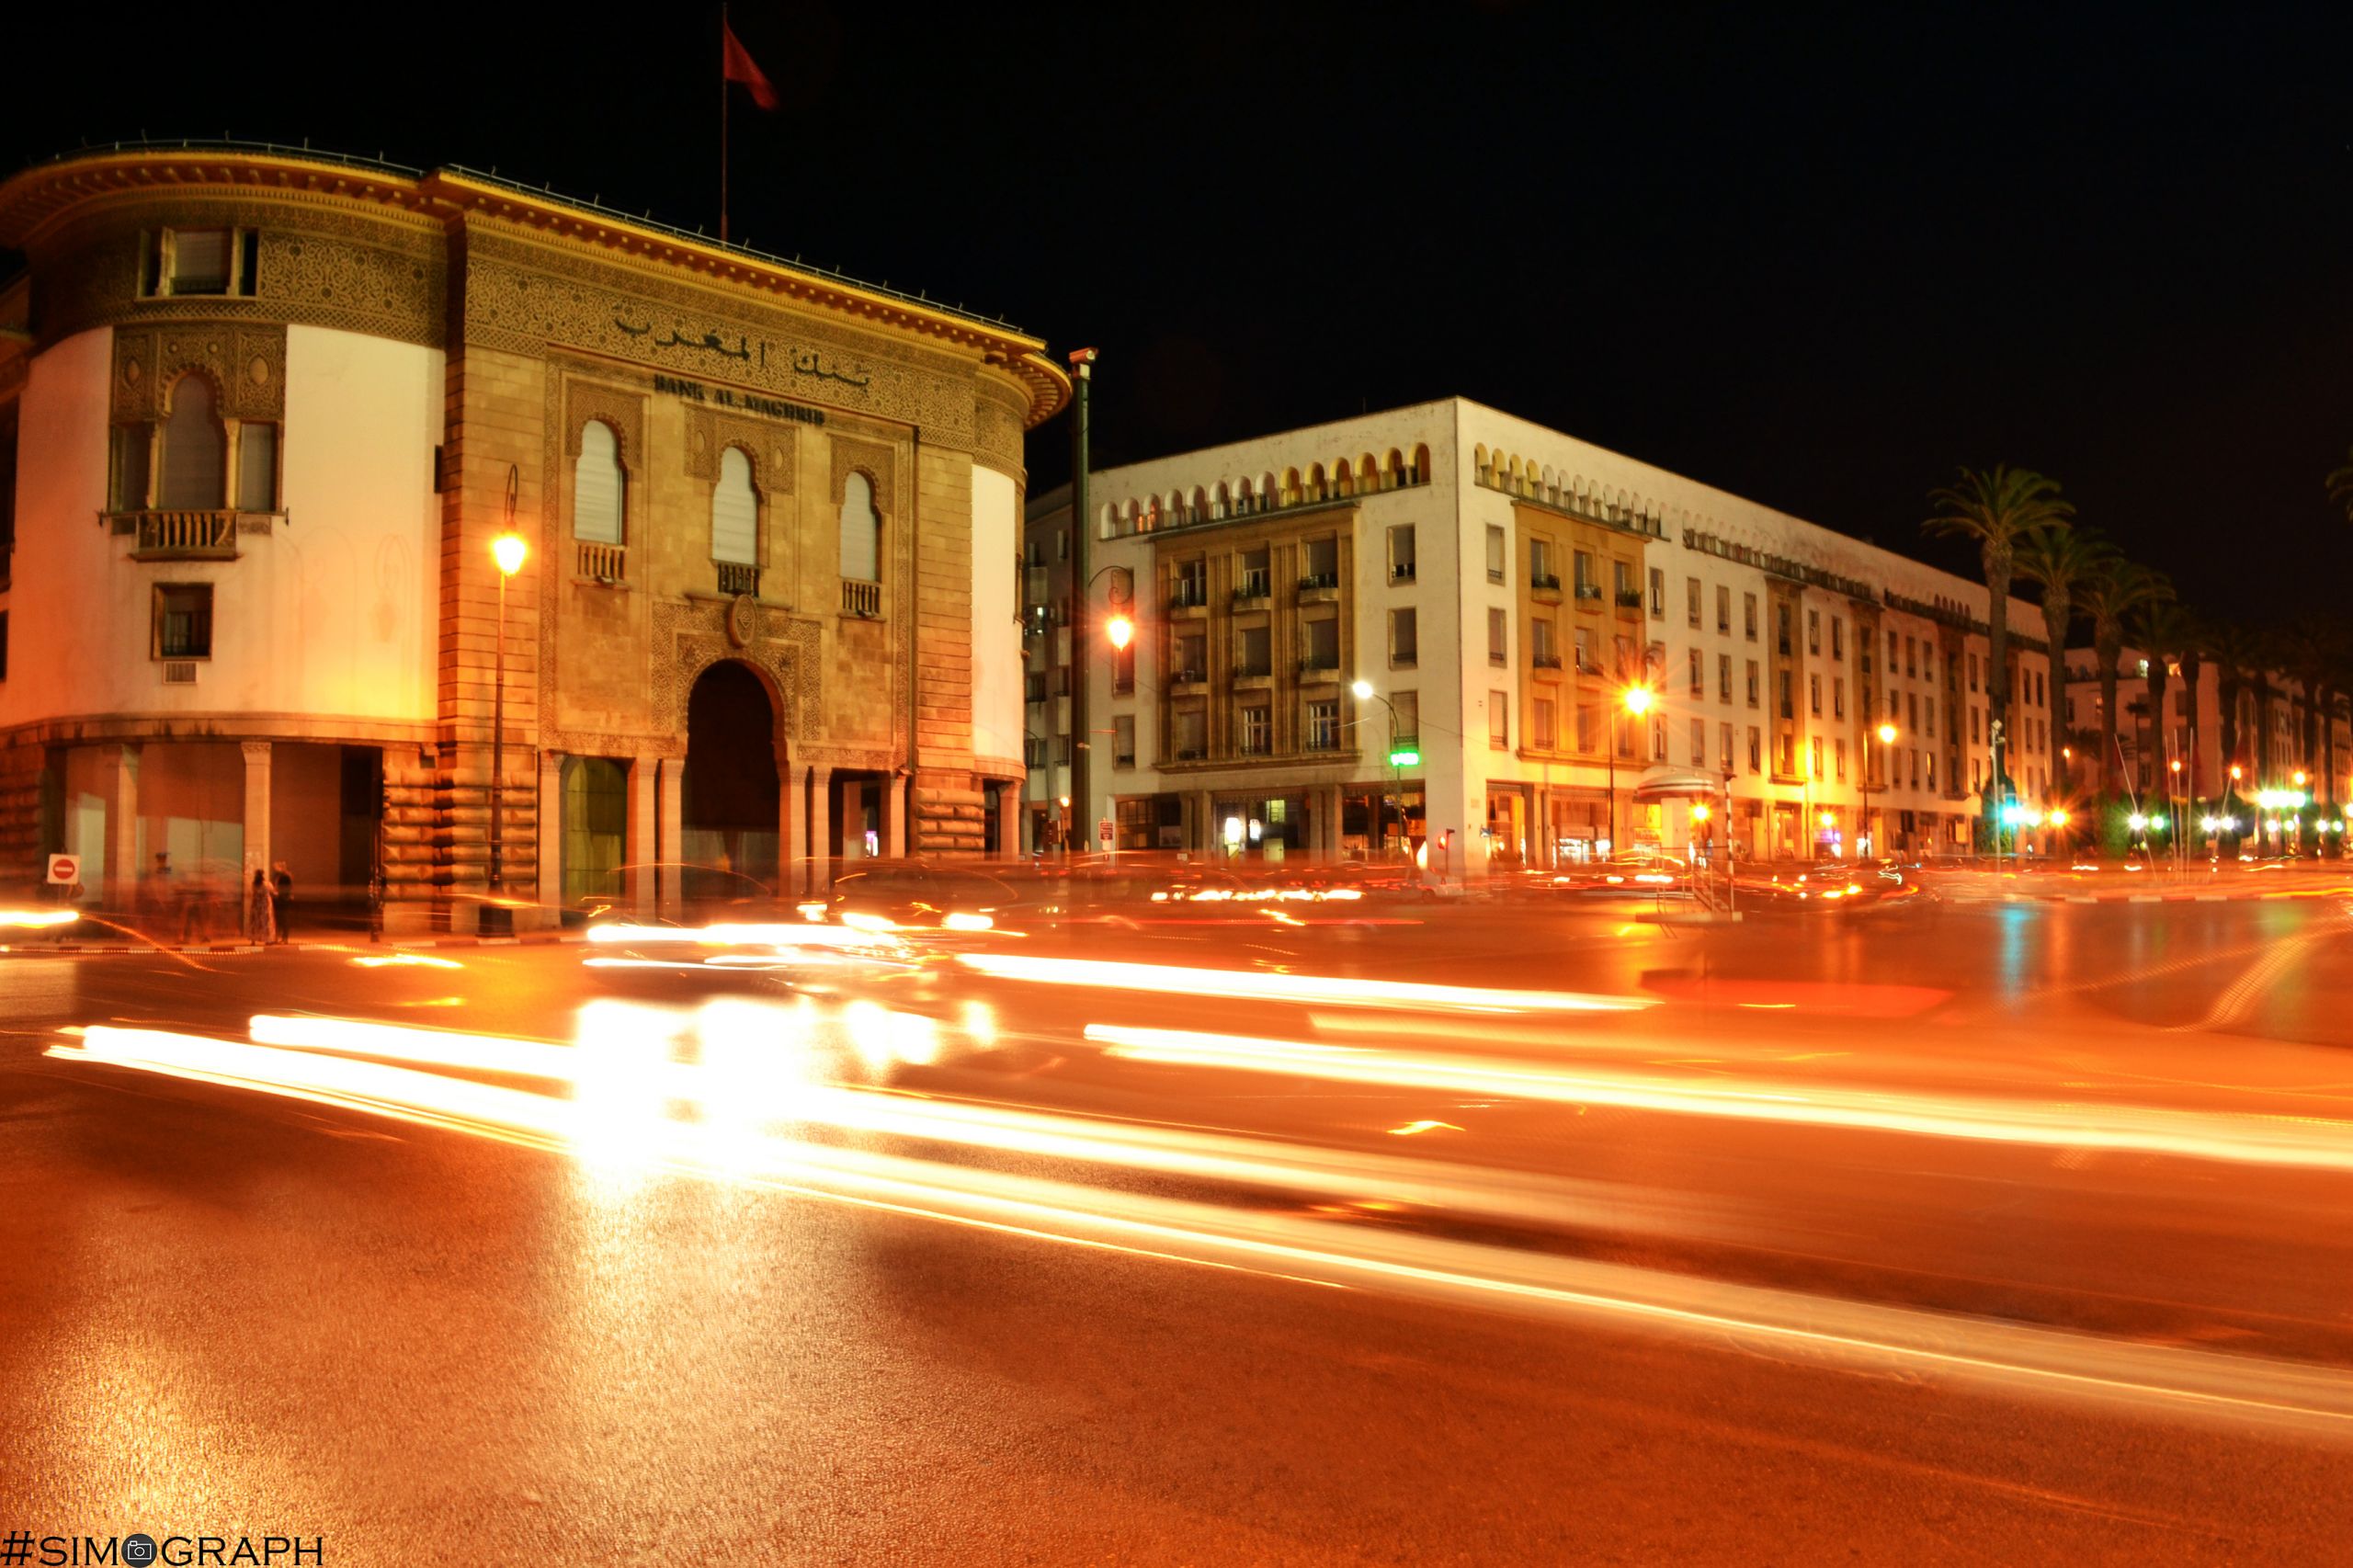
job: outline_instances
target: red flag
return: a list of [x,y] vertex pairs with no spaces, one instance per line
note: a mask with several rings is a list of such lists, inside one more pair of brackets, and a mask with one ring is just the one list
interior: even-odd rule
[[775,89],[732,30],[732,25],[722,21],[722,79],[745,85],[756,105],[764,109],[776,111],[781,105]]

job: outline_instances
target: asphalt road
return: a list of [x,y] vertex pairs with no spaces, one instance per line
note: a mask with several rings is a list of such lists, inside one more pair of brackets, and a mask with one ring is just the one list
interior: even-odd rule
[[[368,949],[0,961],[0,1530],[321,1537],[330,1562],[684,1562],[732,1551],[805,1562],[2336,1562],[2353,1535],[2353,1055],[2342,900],[2177,905],[1911,905],[1709,930],[1659,928],[1629,903],[1247,913],[974,939],[964,960],[746,971],[585,969],[585,947],[438,949],[378,968]],[[1641,1006],[1570,1011],[1524,993],[1592,994]]]

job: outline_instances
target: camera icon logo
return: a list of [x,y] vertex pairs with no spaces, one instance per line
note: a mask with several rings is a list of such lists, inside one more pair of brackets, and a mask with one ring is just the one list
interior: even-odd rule
[[158,1556],[157,1543],[152,1536],[142,1532],[132,1534],[123,1539],[120,1547],[120,1560],[123,1563],[135,1565],[139,1568],[156,1562]]

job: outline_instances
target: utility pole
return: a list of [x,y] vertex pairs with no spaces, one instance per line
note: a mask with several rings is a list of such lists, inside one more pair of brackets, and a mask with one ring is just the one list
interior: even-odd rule
[[1092,833],[1087,697],[1091,658],[1087,597],[1092,586],[1088,548],[1091,538],[1091,508],[1089,501],[1089,398],[1092,367],[1098,356],[1096,348],[1076,349],[1068,357],[1074,378],[1072,437],[1073,469],[1071,484],[1072,578],[1069,620],[1069,711],[1070,715],[1072,830],[1083,847]]

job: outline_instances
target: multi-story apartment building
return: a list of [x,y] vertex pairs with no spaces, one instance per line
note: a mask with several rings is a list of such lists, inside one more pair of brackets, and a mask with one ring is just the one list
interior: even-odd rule
[[[1777,857],[1965,848],[1993,774],[1983,585],[1466,400],[1449,399],[1106,471],[1094,475],[1091,564],[1123,568],[1138,586],[1134,657],[1092,656],[1093,800],[1071,808],[1074,824],[1114,820],[1120,846],[1348,856],[1411,849],[1448,874],[1479,876],[1492,865],[1550,865],[1631,844],[1731,840],[1741,855]],[[2029,802],[2051,787],[2050,673],[2031,606],[2012,601],[2010,779]],[[1639,787],[1659,767],[1711,775],[1728,788],[1730,823],[1646,797]],[[1066,494],[1031,507],[1033,540],[1069,527]],[[1056,710],[1032,702],[1030,729],[1053,742]],[[1063,653],[1033,647],[1032,676]]]
[[[464,170],[421,171],[285,149],[175,145],[76,153],[0,182],[0,244],[26,254],[27,272],[1,294],[0,472],[12,497],[0,573],[0,882],[38,881],[48,852],[73,854],[91,901],[127,906],[155,856],[225,881],[285,860],[300,888],[365,887],[381,865],[391,925],[472,926],[477,910],[620,899],[648,911],[707,892],[822,888],[836,858],[863,852],[1009,853],[1021,762],[1017,555],[1025,430],[1063,404],[1070,382],[1033,337],[963,312]],[[529,549],[509,582],[491,545],[511,530]]]
[[[2260,790],[2302,787],[2315,801],[2339,806],[2353,797],[2353,725],[2342,712],[2323,719],[2328,699],[2283,671],[2245,672],[2231,684],[2235,722],[2224,734],[2224,673],[2211,662],[2168,657],[2155,690],[2151,680],[2151,655],[2138,647],[2124,647],[2118,659],[2115,747],[2104,773],[2121,788],[2143,796],[2177,795],[2195,801],[2214,802],[2232,790],[2231,766],[2241,768],[2235,792],[2246,797]],[[2067,684],[2060,719],[2077,785],[2087,793],[2103,777],[2096,763],[2107,747],[2097,653],[2080,645],[2067,653]]]

